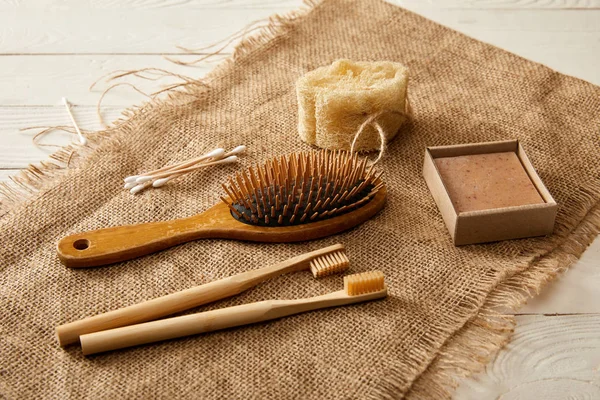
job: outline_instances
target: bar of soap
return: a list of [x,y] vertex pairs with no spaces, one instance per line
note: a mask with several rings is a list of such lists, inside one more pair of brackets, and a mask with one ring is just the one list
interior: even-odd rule
[[495,153],[436,158],[435,163],[454,207],[457,213],[471,211],[491,209],[514,206],[545,203],[523,167],[516,153],[512,152]]
[[[385,133],[388,142],[395,137],[402,123],[408,118],[405,116],[408,79],[408,69],[401,64],[387,61],[373,62],[355,62],[348,60],[337,60],[332,65],[318,68],[305,74],[296,81],[296,88],[299,111],[299,120],[298,127],[300,138],[307,143],[323,148],[332,149],[350,150],[352,141],[362,123],[371,115],[386,110],[377,120]],[[357,141],[355,149],[359,151],[379,150],[380,146],[380,136],[374,127],[368,125]]]

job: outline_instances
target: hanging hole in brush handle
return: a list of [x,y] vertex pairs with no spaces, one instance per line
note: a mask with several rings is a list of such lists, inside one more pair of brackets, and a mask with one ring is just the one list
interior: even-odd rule
[[127,260],[155,252],[189,241],[205,237],[208,233],[197,217],[161,222],[155,222],[138,225],[121,226],[80,233],[68,236],[59,241],[57,248],[58,255],[63,264],[71,268],[84,268],[105,265]]
[[73,242],[73,247],[77,250],[85,250],[89,248],[90,243],[88,239],[78,239]]

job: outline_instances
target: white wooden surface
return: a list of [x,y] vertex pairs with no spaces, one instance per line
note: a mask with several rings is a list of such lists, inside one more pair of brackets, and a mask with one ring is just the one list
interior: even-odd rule
[[[216,62],[204,62],[192,67],[179,66],[166,61],[162,55],[178,55],[177,45],[198,48],[215,42],[237,31],[252,21],[300,7],[300,0],[94,0],[80,2],[73,0],[41,0],[30,2],[19,0],[0,0],[0,181],[4,181],[28,164],[47,158],[52,148],[35,148],[30,141],[35,131],[20,132],[20,128],[37,125],[68,125],[69,121],[59,100],[65,95],[73,103],[75,116],[85,130],[100,128],[95,112],[95,105],[102,90],[111,84],[102,81],[93,91],[88,91],[89,84],[110,71],[154,67],[193,77],[202,77]],[[455,394],[457,399],[535,399],[600,398],[600,256],[600,238],[587,251],[575,266],[519,311],[517,330],[513,340],[481,374],[464,382]],[[600,0],[392,0],[396,3],[450,27],[566,73],[600,85]],[[107,120],[115,119],[126,106],[142,102],[145,98],[127,87],[119,87],[106,96],[102,112]],[[128,79],[146,92],[176,81],[170,78],[155,82]],[[58,132],[43,138],[42,143],[62,145],[74,139],[72,135]],[[190,55],[179,59],[191,60],[198,56]]]
[[600,318],[597,314],[579,315],[550,316],[530,315],[517,317],[518,326],[512,340],[498,356],[494,362],[487,367],[486,372],[466,381],[456,392],[455,397],[461,399],[477,400],[484,399],[520,400],[537,399],[600,399],[600,336],[598,332],[600,325]]

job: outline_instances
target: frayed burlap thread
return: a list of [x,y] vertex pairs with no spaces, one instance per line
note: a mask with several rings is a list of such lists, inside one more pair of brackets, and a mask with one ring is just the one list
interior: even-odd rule
[[[286,17],[277,17],[257,35],[244,40],[234,55],[200,83],[186,82],[182,89],[130,111],[109,130],[86,134],[90,144],[61,150],[52,161],[30,169],[6,193],[11,198],[0,221],[0,315],[0,398],[237,398],[282,399],[447,398],[458,378],[482,367],[507,340],[515,322],[492,311],[498,305],[518,307],[530,295],[576,260],[600,230],[600,163],[597,137],[600,120],[600,88],[466,37],[402,9],[377,0],[328,0]],[[237,167],[218,168],[134,197],[120,188],[122,176],[183,160],[218,146],[230,148],[242,143],[250,146],[245,165],[259,163],[269,157],[309,147],[298,138],[294,82],[303,73],[341,58],[393,61],[407,65],[411,71],[410,89],[413,115],[379,163],[390,194],[384,211],[354,230],[315,242],[290,244],[262,244],[216,240],[197,241],[142,258],[102,268],[70,270],[61,265],[55,253],[56,242],[65,235],[84,230],[190,216],[219,201],[220,185]],[[270,264],[339,241],[347,246],[352,272],[382,269],[391,293],[386,300],[294,316],[286,319],[85,358],[78,347],[58,348],[53,331],[57,325]],[[455,248],[420,172],[425,146],[497,140],[519,138],[541,177],[560,206],[553,236]],[[244,294],[198,309],[203,310],[266,299],[306,297],[341,289],[341,276],[315,280],[306,272],[273,279]]]

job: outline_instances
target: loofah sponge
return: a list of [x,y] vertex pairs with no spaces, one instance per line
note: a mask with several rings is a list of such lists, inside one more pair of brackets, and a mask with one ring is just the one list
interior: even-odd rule
[[[385,133],[386,141],[393,139],[401,125],[406,119],[408,69],[401,64],[390,62],[353,62],[349,60],[337,60],[332,65],[315,69],[298,79],[296,86],[299,109],[299,133],[302,140],[322,148],[350,150],[353,139],[362,123],[371,115],[382,113],[376,120]],[[355,150],[368,151],[381,148],[380,137],[374,126],[367,126],[356,142]]]

